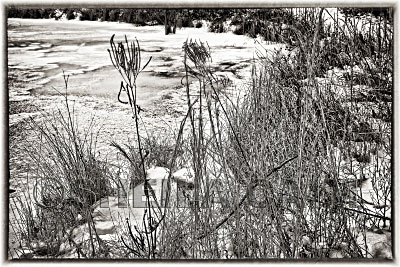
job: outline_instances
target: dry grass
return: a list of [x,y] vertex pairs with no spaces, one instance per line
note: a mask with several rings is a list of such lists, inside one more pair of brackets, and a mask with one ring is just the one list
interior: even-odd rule
[[[261,47],[254,62],[250,79],[237,96],[226,92],[223,79],[212,72],[210,47],[200,41],[187,40],[183,46],[185,74],[183,81],[186,88],[187,113],[176,135],[156,136],[149,134],[145,137],[138,135],[141,127],[140,108],[137,104],[136,81],[150,60],[142,68],[139,41],[114,43],[114,35],[110,42],[110,57],[114,66],[120,73],[123,80],[119,94],[127,94],[129,101],[125,102],[131,110],[135,124],[135,144],[112,144],[122,156],[118,170],[144,183],[147,202],[146,212],[141,225],[131,225],[128,220],[120,240],[128,258],[167,259],[213,259],[328,258],[339,253],[344,257],[354,258],[371,257],[366,241],[366,231],[372,227],[391,229],[390,209],[391,205],[391,164],[385,158],[391,157],[391,83],[384,77],[392,72],[392,29],[386,17],[379,17],[377,24],[363,37],[365,29],[356,27],[355,20],[350,17],[341,27],[336,17],[331,27],[323,22],[324,9],[309,9],[304,13],[287,13],[288,31],[276,31],[280,40],[295,43],[291,52],[270,52]],[[61,219],[66,228],[73,228],[77,213],[82,214],[91,230],[97,231],[91,222],[90,207],[98,199],[108,194],[108,185],[116,180],[109,170],[109,165],[95,158],[95,136],[91,127],[81,140],[66,96],[68,116],[54,114],[57,119],[44,124],[34,124],[44,141],[33,156],[38,167],[36,176],[46,183],[42,188],[62,183],[69,200],[78,201],[81,205],[59,206],[61,195],[43,191],[35,213],[21,200],[21,209],[29,239],[53,239],[56,243],[44,254],[57,257],[58,247],[68,231],[59,229]],[[150,199],[153,192],[146,178],[146,168],[154,165],[166,167],[172,171],[188,165],[193,171],[193,190],[188,195],[187,207],[179,208],[171,195],[171,207],[162,211]],[[99,238],[91,241],[91,248],[80,253],[86,258],[107,257],[106,249]],[[360,194],[360,183],[371,178],[373,195],[371,203]],[[326,74],[335,68],[340,68],[332,78]],[[29,234],[40,228],[41,236]],[[198,80],[197,89],[189,80]],[[341,38],[333,38],[341,31]],[[294,24],[296,16],[302,18]],[[156,213],[162,213],[159,221]]]

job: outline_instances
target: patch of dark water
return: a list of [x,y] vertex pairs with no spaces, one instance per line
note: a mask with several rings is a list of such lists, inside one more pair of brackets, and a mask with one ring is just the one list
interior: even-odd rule
[[53,44],[49,42],[42,41],[31,39],[33,40],[8,40],[8,48],[25,48],[32,51],[36,51],[48,49],[54,46],[53,45]]
[[231,49],[235,49],[242,50],[240,49],[245,49],[248,47],[240,46],[234,46],[225,45],[221,46],[214,46],[213,49],[217,50],[221,49],[222,50]]
[[165,62],[175,61],[175,59],[171,57],[167,56],[163,56],[159,57],[159,59]]
[[249,66],[253,60],[249,59],[251,60],[243,60],[238,62],[234,62],[228,61],[222,62],[212,68],[216,72],[230,72],[236,76],[238,78],[242,78],[241,75],[239,75],[240,70],[242,70]]
[[141,47],[141,51],[144,52],[153,52],[151,53],[157,52],[161,52],[165,49],[164,48],[155,46],[156,47],[142,48]]

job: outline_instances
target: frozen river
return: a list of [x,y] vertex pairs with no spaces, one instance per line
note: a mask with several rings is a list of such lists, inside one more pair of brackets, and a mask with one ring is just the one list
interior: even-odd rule
[[10,92],[10,98],[30,91],[40,94],[55,94],[53,87],[58,90],[63,89],[62,70],[71,75],[69,85],[69,94],[96,96],[115,99],[119,89],[120,79],[118,72],[112,66],[107,50],[111,35],[116,34],[115,41],[122,41],[125,35],[132,41],[135,37],[139,40],[142,50],[142,57],[143,65],[151,55],[152,61],[138,79],[138,86],[139,102],[145,104],[157,98],[163,89],[173,89],[180,86],[183,75],[183,57],[182,46],[185,40],[190,38],[207,42],[210,46],[215,68],[232,79],[242,78],[240,73],[247,69],[254,54],[256,44],[254,40],[248,37],[235,35],[231,33],[209,33],[205,25],[201,29],[191,28],[177,29],[176,34],[164,35],[164,26],[154,26],[136,27],[132,24],[112,22],[66,21],[56,21],[52,19],[8,19],[8,58],[9,76],[23,81],[24,91],[17,87],[17,92]]

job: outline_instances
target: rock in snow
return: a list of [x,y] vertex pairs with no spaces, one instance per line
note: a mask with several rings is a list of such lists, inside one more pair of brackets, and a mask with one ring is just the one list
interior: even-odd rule
[[115,233],[115,227],[113,222],[111,221],[97,221],[99,222],[95,222],[95,226],[97,234],[101,236],[102,235],[112,234]]
[[172,174],[172,176],[174,180],[188,184],[193,184],[194,182],[194,172],[192,168],[183,168],[179,170]]
[[167,168],[161,167],[155,167],[148,169],[146,172],[146,178],[152,180],[167,179],[169,174],[169,170]]

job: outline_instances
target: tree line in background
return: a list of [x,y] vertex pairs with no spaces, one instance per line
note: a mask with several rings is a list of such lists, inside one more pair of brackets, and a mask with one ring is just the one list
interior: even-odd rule
[[[78,19],[84,21],[115,21],[135,24],[140,26],[153,25],[166,25],[166,34],[175,32],[177,27],[201,27],[202,25],[199,20],[195,25],[195,21],[209,16],[210,11],[202,10],[174,9],[135,9],[131,8],[125,9],[97,8],[66,8],[62,9],[40,8],[31,9],[23,8],[9,7],[7,13],[9,18],[24,18],[43,19],[54,18],[57,20],[65,16],[67,20]],[[214,10],[215,13],[224,13],[223,10]]]
[[[69,20],[76,19],[90,21],[114,21],[130,23],[142,26],[151,25],[165,25],[165,34],[176,33],[176,28],[187,27],[202,27],[202,20],[209,21],[208,29],[212,32],[225,32],[229,29],[223,26],[225,22],[230,21],[230,25],[236,26],[233,31],[236,34],[246,34],[254,37],[258,34],[263,34],[262,29],[269,25],[265,25],[266,21],[278,24],[294,24],[293,9],[288,8],[284,9],[282,8],[276,9],[272,8],[258,9],[140,9],[128,8],[124,9],[110,8],[63,8],[59,9],[49,8],[33,8],[33,9],[13,7],[9,7],[7,13],[9,18],[24,18],[43,19],[54,18],[57,20],[64,16]],[[383,16],[391,22],[392,18],[388,9],[380,8],[342,8],[343,13],[350,16],[361,16],[367,14],[371,14],[376,17]],[[267,39],[274,39],[271,35]]]

